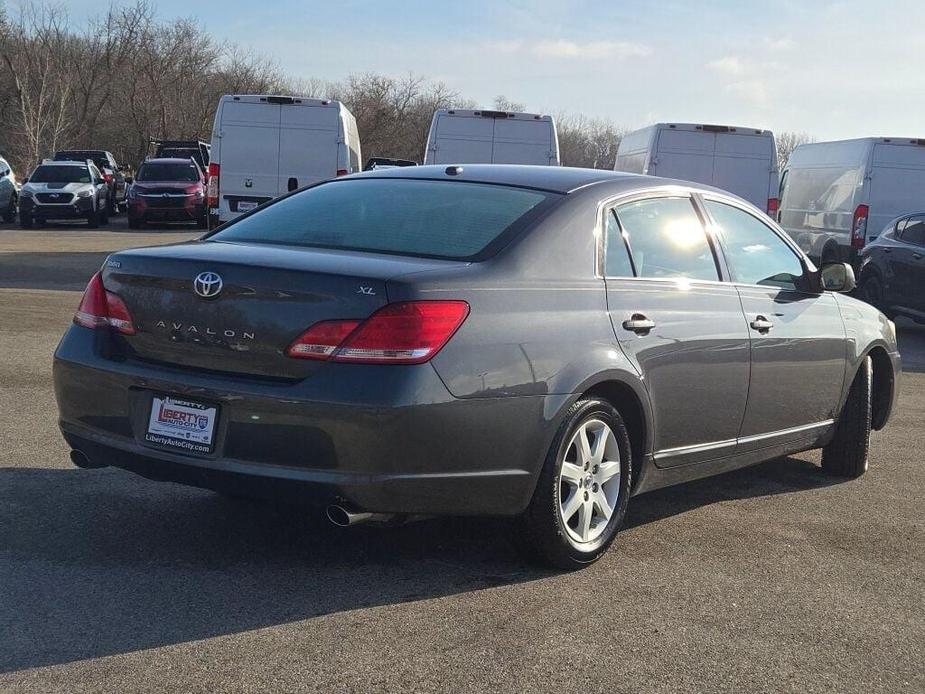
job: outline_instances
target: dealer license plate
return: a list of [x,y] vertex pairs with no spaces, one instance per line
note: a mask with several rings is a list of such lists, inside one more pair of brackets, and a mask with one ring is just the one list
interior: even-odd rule
[[199,453],[212,453],[214,431],[218,408],[200,403],[164,396],[155,396],[152,400],[150,415],[145,440],[148,442],[185,451]]

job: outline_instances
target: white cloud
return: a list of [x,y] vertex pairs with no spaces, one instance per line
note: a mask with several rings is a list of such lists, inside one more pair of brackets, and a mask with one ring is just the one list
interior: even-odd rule
[[725,89],[758,107],[765,107],[770,101],[770,90],[764,81],[756,79],[736,81],[726,85]]
[[648,56],[651,52],[650,47],[639,43],[618,41],[606,41],[576,42],[564,39],[544,40],[533,42],[517,39],[487,42],[484,46],[487,50],[507,54],[523,54],[541,58],[576,60],[593,59],[622,59]]
[[742,60],[737,56],[730,55],[712,61],[707,64],[709,68],[717,72],[728,75],[742,75],[746,72],[746,68]]
[[772,51],[787,51],[794,47],[795,44],[792,38],[788,37],[774,38],[766,37],[763,42],[767,48]]
[[643,57],[651,54],[651,49],[647,46],[639,43],[619,41],[595,41],[579,43],[563,39],[541,41],[532,45],[531,50],[535,55],[544,57],[578,59],[596,59],[611,58],[622,59],[634,57]]

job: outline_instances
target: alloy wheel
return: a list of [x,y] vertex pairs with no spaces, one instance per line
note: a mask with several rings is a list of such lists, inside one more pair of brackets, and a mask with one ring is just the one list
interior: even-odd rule
[[559,476],[559,511],[562,524],[572,543],[580,545],[594,541],[604,532],[614,512],[619,497],[621,467],[620,452],[616,437],[610,427],[600,419],[591,419],[578,427],[566,449]]

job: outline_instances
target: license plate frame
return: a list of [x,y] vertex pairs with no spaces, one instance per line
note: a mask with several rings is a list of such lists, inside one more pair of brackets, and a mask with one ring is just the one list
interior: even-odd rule
[[241,212],[245,212],[250,211],[256,208],[260,204],[255,201],[246,201],[242,200],[237,202],[237,211]]
[[151,399],[144,436],[146,443],[187,453],[202,454],[210,454],[214,452],[219,410],[216,405],[165,394],[154,394]]

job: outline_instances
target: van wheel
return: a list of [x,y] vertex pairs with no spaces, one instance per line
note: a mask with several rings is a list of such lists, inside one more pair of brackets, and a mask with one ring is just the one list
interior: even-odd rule
[[589,565],[601,557],[613,541],[624,519],[629,499],[632,466],[630,440],[621,415],[610,403],[596,398],[581,398],[570,407],[552,443],[546,458],[531,502],[521,519],[518,542],[531,558],[558,568],[573,570]]
[[865,357],[852,383],[848,397],[837,422],[834,437],[822,450],[822,467],[827,473],[837,476],[856,478],[864,474],[869,467],[869,447],[872,412],[871,394],[872,388],[872,362],[870,357]]

